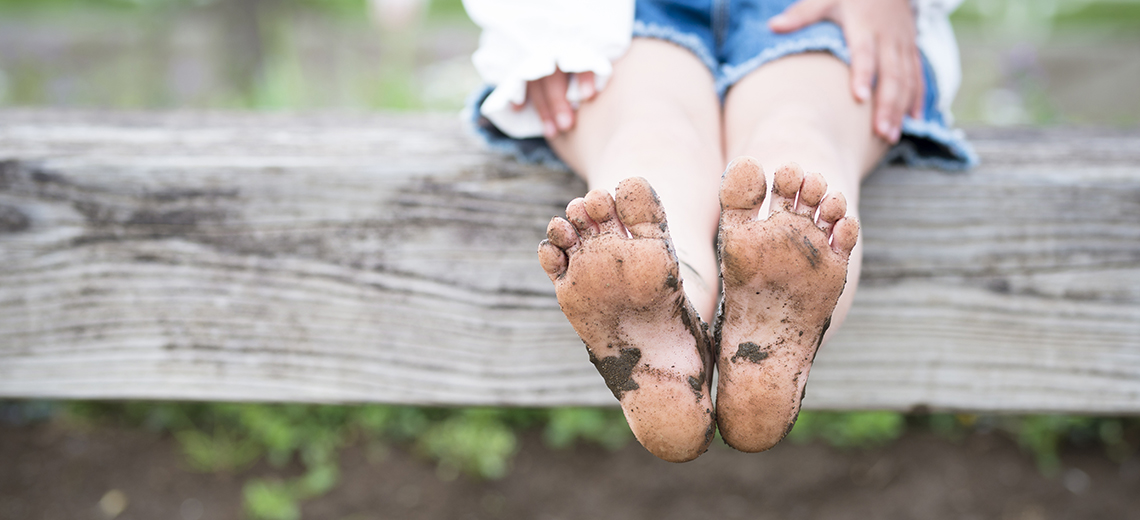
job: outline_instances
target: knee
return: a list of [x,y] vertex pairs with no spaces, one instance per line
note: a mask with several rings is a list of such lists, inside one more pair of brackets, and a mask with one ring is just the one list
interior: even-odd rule
[[766,117],[759,121],[749,130],[729,144],[730,156],[751,154],[760,156],[783,155],[782,151],[801,153],[809,152],[812,156],[825,160],[839,160],[841,155],[841,138],[835,135],[828,123],[826,115],[816,108],[802,105],[789,105],[775,109]]
[[711,155],[720,156],[720,144],[714,135],[699,131],[696,126],[678,122],[665,123],[648,119],[625,121],[615,128],[602,146],[602,152],[599,156],[599,162],[611,164],[629,162],[634,162],[646,168],[658,168],[672,164],[687,164],[700,163],[703,159]]

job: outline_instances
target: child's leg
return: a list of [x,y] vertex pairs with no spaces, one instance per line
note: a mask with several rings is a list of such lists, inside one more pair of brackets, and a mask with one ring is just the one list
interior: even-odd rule
[[[725,108],[725,138],[728,157],[749,156],[756,158],[768,174],[766,184],[774,190],[759,208],[758,221],[753,219],[755,198],[746,201],[737,194],[750,190],[763,193],[764,181],[749,176],[741,164],[726,177],[721,203],[726,203],[721,232],[722,269],[725,280],[725,312],[720,338],[718,412],[722,435],[729,444],[746,451],[761,451],[777,443],[794,424],[812,361],[825,331],[833,333],[846,317],[860,274],[861,244],[850,250],[858,229],[856,223],[860,182],[886,150],[886,144],[872,134],[870,103],[857,104],[850,93],[848,67],[829,54],[811,53],[786,57],[760,67],[728,91]],[[843,206],[837,199],[821,199],[825,190],[845,195],[848,218],[840,222]],[[778,167],[795,162],[808,174],[789,167],[774,175]],[[819,219],[812,218],[819,207]]]
[[[755,157],[766,168],[769,185],[775,168],[794,161],[806,171],[821,174],[832,192],[840,192],[846,197],[848,214],[857,218],[861,182],[871,171],[888,149],[888,144],[873,134],[871,127],[871,103],[856,103],[850,92],[849,79],[850,71],[841,61],[826,53],[808,53],[787,57],[762,66],[731,89],[726,97],[725,114],[725,135],[728,160],[744,155]],[[830,330],[834,332],[845,318],[858,283],[861,265],[862,243],[856,245],[850,261],[846,287],[833,316]],[[769,209],[765,203],[761,215]]]
[[[586,179],[592,192],[567,206],[567,220],[555,219],[548,229],[549,241],[539,248],[540,260],[554,283],[562,309],[587,346],[596,365],[620,402],[634,434],[647,449],[667,461],[692,460],[706,449],[716,429],[710,390],[712,367],[710,338],[700,319],[710,320],[718,295],[719,285],[713,245],[719,211],[717,187],[722,165],[719,106],[709,71],[687,51],[662,41],[635,39],[626,55],[616,62],[613,78],[596,99],[580,108],[575,129],[551,142],[561,158]],[[616,201],[607,193],[616,188]]]
[[709,71],[694,55],[678,46],[658,40],[635,38],[626,54],[614,64],[615,71],[610,83],[594,101],[583,106],[578,112],[578,121],[574,130],[551,141],[553,148],[570,167],[587,181],[589,189],[612,190],[622,179],[639,176],[648,180],[659,196],[669,218],[670,232],[681,264],[686,293],[704,320],[710,321],[719,297],[718,269],[713,248],[719,213],[717,190],[724,163],[719,103]]

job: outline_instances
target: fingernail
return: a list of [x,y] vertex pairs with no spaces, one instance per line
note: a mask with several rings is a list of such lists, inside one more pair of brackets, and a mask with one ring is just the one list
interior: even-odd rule
[[769,21],[769,25],[785,25],[788,21],[788,17],[782,14],[772,17]]
[[877,126],[879,133],[883,136],[888,138],[891,134],[891,126],[888,121],[884,120],[880,120]]
[[572,116],[567,113],[563,112],[556,115],[556,119],[558,128],[564,131],[568,130],[571,128],[573,121]]
[[870,97],[871,93],[869,88],[865,85],[859,85],[856,89],[856,95],[860,101],[867,101]]
[[892,142],[898,142],[901,136],[901,130],[899,127],[895,127],[894,129],[893,127],[891,134],[892,138]]
[[593,97],[595,93],[594,85],[586,83],[581,85],[581,94],[583,99],[588,99]]
[[543,128],[544,136],[548,138],[552,138],[556,136],[558,132],[554,124],[549,121],[543,121]]

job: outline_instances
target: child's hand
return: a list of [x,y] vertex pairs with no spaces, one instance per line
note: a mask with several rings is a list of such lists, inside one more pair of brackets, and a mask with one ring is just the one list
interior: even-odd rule
[[[552,138],[573,128],[575,123],[575,111],[566,98],[567,89],[569,81],[569,75],[557,68],[552,75],[528,82],[526,90],[527,98],[533,105],[543,124],[543,133],[546,138]],[[576,74],[582,101],[591,100],[596,94],[595,77],[593,72],[584,72]],[[514,105],[515,110],[521,109],[524,105]]]
[[891,143],[897,142],[901,133],[901,122],[905,112],[916,118],[921,118],[925,91],[920,55],[917,47],[914,15],[908,0],[800,0],[769,21],[770,28],[778,33],[790,32],[822,20],[831,20],[842,28],[851,53],[851,74],[853,95],[860,103],[871,98],[871,87],[876,78],[873,124],[875,133]]

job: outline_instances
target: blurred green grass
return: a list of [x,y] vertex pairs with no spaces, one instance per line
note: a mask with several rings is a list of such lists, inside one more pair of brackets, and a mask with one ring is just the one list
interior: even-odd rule
[[376,110],[458,110],[477,82],[468,59],[477,39],[476,27],[466,18],[459,0],[435,1],[408,24],[380,28],[370,20],[367,0],[0,0],[0,106],[92,107],[126,109],[165,109],[170,108],[284,110],[325,109]]
[[[477,42],[477,28],[465,17],[460,0],[435,0],[411,23],[397,26],[374,23],[367,0],[0,0],[0,106],[44,106],[134,109],[375,110],[415,110],[458,111],[479,81],[468,59]],[[1134,50],[1140,43],[1140,0],[967,0],[952,16],[959,36],[966,73],[953,110],[962,124],[1091,124],[1134,125],[1140,122],[1140,101],[1128,87],[1140,83],[1140,61]]]

